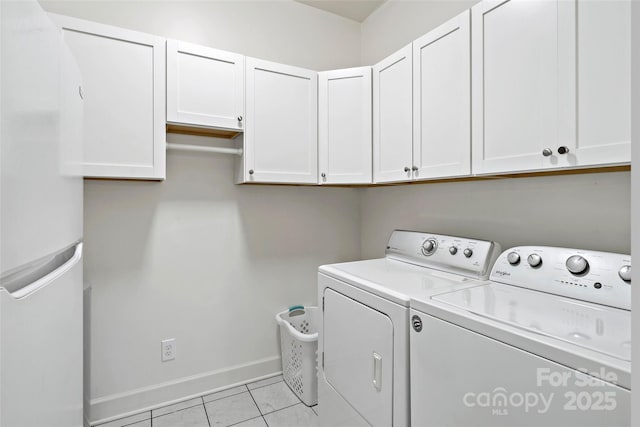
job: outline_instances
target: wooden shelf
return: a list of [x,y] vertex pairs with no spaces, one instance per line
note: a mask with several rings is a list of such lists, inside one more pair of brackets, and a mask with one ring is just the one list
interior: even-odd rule
[[166,132],[169,133],[179,134],[200,136],[221,138],[228,139],[232,139],[243,133],[238,131],[233,130],[229,130],[209,128],[205,128],[193,126],[184,125],[166,124]]

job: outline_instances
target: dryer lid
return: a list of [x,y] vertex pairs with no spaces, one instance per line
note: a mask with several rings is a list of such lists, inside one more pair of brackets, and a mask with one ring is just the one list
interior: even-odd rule
[[427,298],[431,295],[454,289],[484,283],[455,274],[438,271],[387,258],[359,261],[319,266],[319,272],[406,307],[410,305],[410,298]]
[[433,301],[438,301],[495,321],[601,353],[625,361],[631,361],[631,319],[629,311],[613,308],[549,294],[497,283],[490,283],[485,285],[450,292],[432,297]]

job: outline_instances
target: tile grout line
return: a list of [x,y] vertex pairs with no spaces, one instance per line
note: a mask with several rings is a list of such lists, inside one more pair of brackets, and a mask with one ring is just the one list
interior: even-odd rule
[[272,383],[256,387],[252,388],[254,389],[249,389],[248,386],[248,384],[245,384],[245,385],[249,391],[258,389],[270,386],[276,384],[280,382],[284,382],[284,379],[283,379],[276,381]]
[[200,398],[202,401],[203,408],[205,412],[205,415],[207,419],[207,424],[208,422],[209,427],[211,427],[211,423],[208,415],[208,411],[207,411],[203,396],[200,397]]
[[226,396],[215,399],[210,400],[208,401],[204,401],[204,397],[210,395],[224,392],[225,390],[218,392],[200,396],[203,400],[204,404],[220,400],[240,394],[247,392],[249,390],[246,385],[246,384],[241,385],[244,386],[246,390]]
[[[303,404],[302,401],[270,412],[265,414],[263,414],[254,397],[251,390],[256,390],[278,384],[281,382],[285,382],[283,378],[272,383],[259,386],[252,389],[248,388],[249,383],[242,384],[242,385],[238,387],[244,387],[246,391],[242,391],[233,394],[208,401],[204,401],[205,394],[198,397],[202,402],[197,404],[165,413],[161,415],[153,416],[153,410],[143,411],[149,413],[149,417],[141,421],[149,420],[152,427],[154,418],[158,418],[169,415],[174,414],[181,411],[194,408],[201,404],[204,407],[205,413],[209,427],[211,427],[211,423],[209,419],[208,413],[206,410],[206,404],[248,392],[254,403],[259,410],[260,416],[268,427],[268,424],[265,418],[265,415],[272,414],[279,411],[292,407],[299,404]],[[127,427],[138,422],[123,425],[122,427]],[[253,417],[238,423],[250,420],[259,417]],[[222,391],[210,394],[221,393],[225,391],[223,389]],[[167,405],[168,406],[176,405],[180,403],[179,401],[177,404]],[[156,409],[156,411],[160,409],[165,407],[161,407]]]
[[248,391],[251,398],[258,409],[260,414],[260,415],[267,426],[268,427],[268,424],[261,409],[260,408],[257,404],[257,403],[252,393],[250,388],[249,390],[247,386]]
[[[232,427],[245,422],[255,419],[259,418],[263,418],[264,419],[262,415],[258,415],[260,416],[253,417],[246,420],[237,422],[238,423],[231,424],[228,426],[226,427]],[[265,422],[266,424],[266,421]]]
[[[200,403],[190,406],[186,407],[169,412],[168,412],[164,414],[158,415],[154,417],[153,414],[152,412],[151,414],[151,419],[156,418],[162,417],[168,415],[188,409],[190,409],[199,405],[200,405]],[[169,405],[167,406],[171,406],[173,405]],[[161,409],[163,408],[159,408],[157,409]],[[202,397],[199,398],[202,399]]]
[[126,420],[127,418],[131,418],[141,414],[144,414],[145,412],[149,412],[149,418],[146,418],[142,420],[136,421],[118,426],[116,427],[128,427],[134,424],[136,424],[151,419],[151,411],[149,410],[150,411],[145,411],[126,417],[114,420],[109,422],[94,426],[95,427],[101,427],[119,420]]
[[307,406],[302,403],[303,402],[300,402],[284,407],[278,409],[267,413],[263,415],[269,415],[274,413],[277,412],[287,409],[300,404],[300,405]]
[[[250,395],[250,396],[254,402],[254,403],[258,409],[261,417],[266,426],[269,427],[269,426],[266,419],[263,414],[262,411],[255,400],[255,399],[252,394],[250,389],[245,385],[247,388]],[[261,387],[256,387],[258,388],[254,388],[254,390],[259,388]]]

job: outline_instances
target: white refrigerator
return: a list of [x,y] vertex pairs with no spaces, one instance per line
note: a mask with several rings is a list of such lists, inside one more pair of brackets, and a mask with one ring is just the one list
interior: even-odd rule
[[35,0],[0,0],[0,96],[1,100],[0,145],[0,427],[70,427],[83,425],[82,338],[83,273],[82,266],[82,223],[83,183],[79,173],[82,137],[82,95],[79,72],[58,31]]

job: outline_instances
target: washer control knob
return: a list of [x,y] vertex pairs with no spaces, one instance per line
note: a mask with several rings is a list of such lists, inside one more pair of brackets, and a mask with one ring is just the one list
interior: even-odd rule
[[618,273],[619,273],[619,277],[623,280],[629,282],[631,281],[631,266],[627,265],[622,267],[621,267]]
[[573,255],[566,260],[566,267],[568,271],[574,274],[581,274],[588,270],[589,265],[587,261],[584,257],[577,255]]
[[457,247],[453,246],[452,245],[449,249],[449,251],[451,255],[455,255],[458,251]]
[[469,248],[465,248],[467,249],[464,249],[463,253],[466,258],[470,258],[473,254],[473,250]]
[[507,259],[510,265],[515,265],[519,264],[520,260],[520,256],[518,253],[514,252],[510,252],[507,256]]
[[540,255],[533,253],[535,254],[530,254],[527,259],[528,264],[532,267],[539,267],[542,263],[542,259]]
[[425,241],[422,246],[422,251],[423,255],[428,256],[432,255],[435,251],[437,247],[437,242],[435,239],[431,238]]

